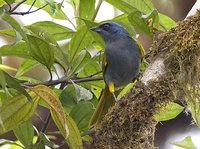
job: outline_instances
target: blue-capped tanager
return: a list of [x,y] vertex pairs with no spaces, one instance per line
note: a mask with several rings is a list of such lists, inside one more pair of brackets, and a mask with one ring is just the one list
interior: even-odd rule
[[106,86],[102,93],[100,97],[100,100],[94,113],[90,121],[90,126],[94,126],[94,125],[99,123],[108,111],[109,108],[114,105],[115,101],[115,99],[113,95],[119,88],[123,87],[137,79],[138,75],[139,75],[141,59],[144,52],[142,48],[131,36],[125,28],[118,24],[113,22],[108,22],[100,25],[96,27],[91,28],[91,30],[97,33],[102,37],[105,42],[105,57],[103,61],[103,74],[106,85]]

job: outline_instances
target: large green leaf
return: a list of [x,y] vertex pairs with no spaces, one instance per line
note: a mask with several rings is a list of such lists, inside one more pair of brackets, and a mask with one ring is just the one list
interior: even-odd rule
[[164,107],[160,109],[161,110],[154,115],[154,116],[157,121],[166,121],[174,118],[180,114],[184,109],[184,107],[183,107],[178,104],[174,103],[169,103],[171,104],[168,104]]
[[61,40],[70,38],[71,36],[74,32],[73,30],[61,25],[55,23],[51,21],[44,21],[40,22],[37,22],[29,26],[27,26],[27,28],[32,29],[34,27],[35,29],[35,27],[39,29],[40,29],[40,34],[42,30],[43,33],[44,32],[46,32],[52,36],[54,36],[52,37],[56,40]]
[[85,26],[81,27],[76,33],[75,32],[70,43],[69,48],[70,48],[69,51],[69,62],[72,63],[73,63],[74,59],[75,61],[75,56],[79,53],[80,53],[81,50],[87,47],[91,44],[92,40],[92,36],[91,38],[90,34],[88,34],[88,28]]
[[87,101],[82,101],[80,102],[74,107],[70,113],[70,115],[76,123],[80,131],[83,131],[88,129],[89,121],[91,117],[93,112],[94,112],[94,107],[92,103]]
[[30,118],[29,120],[19,125],[13,130],[15,135],[19,141],[23,144],[25,148],[31,148],[33,145],[32,141],[33,143],[34,131],[33,126]]
[[51,108],[51,113],[53,113],[53,117],[54,121],[59,129],[61,133],[64,137],[65,139],[67,138],[69,134],[69,130],[67,124],[66,115],[63,108],[61,103],[58,97],[55,93],[54,91],[47,87],[42,85],[39,85],[32,88],[30,89],[34,92],[46,102]]
[[28,101],[25,96],[21,95],[16,96],[9,100],[6,100],[0,108],[0,134],[2,134],[10,130],[15,128],[18,125],[28,120],[34,113],[38,104],[39,99],[37,98],[36,97],[34,93],[30,93],[33,99],[32,103]]
[[15,44],[6,45],[1,47],[0,48],[0,56],[15,56],[25,58],[31,58],[31,57],[29,53],[28,48],[25,42],[24,41],[20,41],[22,42],[19,42]]
[[54,49],[56,45],[52,45],[46,41],[42,39],[35,36],[28,35],[29,47],[30,45],[29,49],[33,58],[39,62],[44,65],[49,69],[50,69],[54,62]]
[[175,142],[171,143],[173,144],[184,149],[197,149],[197,146],[196,148],[192,141],[192,138],[189,136],[187,137],[183,140],[179,142]]
[[152,4],[151,0],[106,0],[106,2],[110,3],[112,5],[122,11],[126,13],[131,13],[132,11],[132,9],[137,9],[139,11],[143,13],[147,13],[153,10],[154,8],[153,4]]
[[49,43],[47,44],[49,44],[51,48],[54,53],[55,61],[56,62],[59,64],[66,70],[66,69],[68,65],[68,60],[66,55],[62,50],[54,38],[54,36],[53,36],[41,28],[34,26],[28,26],[27,28],[31,31],[33,35],[37,36],[39,38],[44,40],[45,41]]

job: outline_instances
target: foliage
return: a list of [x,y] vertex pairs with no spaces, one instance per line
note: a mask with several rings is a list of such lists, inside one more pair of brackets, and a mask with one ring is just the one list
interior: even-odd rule
[[[88,124],[91,116],[97,103],[97,99],[100,95],[100,91],[104,86],[102,79],[102,73],[96,73],[101,71],[100,61],[102,57],[102,52],[91,56],[91,50],[98,50],[104,48],[104,44],[98,35],[90,31],[90,28],[98,24],[94,21],[102,3],[102,0],[71,0],[67,1],[73,8],[76,19],[75,25],[64,12],[63,4],[65,1],[58,3],[53,0],[38,0],[34,1],[30,0],[25,1],[13,0],[5,0],[0,2],[0,18],[10,26],[10,29],[0,29],[0,35],[11,37],[15,39],[13,43],[0,47],[0,62],[2,63],[2,57],[15,56],[24,59],[17,71],[15,76],[11,76],[7,71],[16,69],[0,64],[0,104],[0,135],[12,130],[19,141],[24,148],[34,149],[35,148],[42,148],[46,145],[52,148],[57,148],[53,141],[49,141],[49,136],[45,134],[45,130],[36,134],[36,141],[34,141],[34,129],[38,132],[37,128],[33,126],[31,119],[36,113],[37,106],[43,106],[49,109],[53,119],[59,130],[59,132],[64,138],[71,149],[83,148],[82,139],[87,140],[87,136],[80,136],[89,130]],[[177,24],[167,16],[158,12],[150,0],[106,0],[106,2],[111,4],[115,8],[121,11],[122,14],[106,21],[113,21],[124,25],[130,33],[135,38],[135,32],[139,33],[144,32],[148,37],[152,38],[155,30],[164,31],[168,30]],[[37,8],[47,12],[53,19],[67,20],[75,28],[69,28],[58,24],[53,21],[42,21],[26,26],[20,25],[11,15],[27,15],[34,12],[32,5]],[[39,65],[45,66],[50,75],[50,80],[46,82],[42,82],[26,76],[26,73]],[[18,12],[15,8],[23,4],[30,5],[30,9],[26,12]],[[51,80],[53,72],[57,73],[59,68],[62,73],[62,77],[55,80]],[[169,113],[169,118],[157,118],[162,120],[173,118],[183,109],[179,107],[179,111],[174,115]],[[120,95],[122,96],[132,88],[134,84],[130,84]],[[2,140],[0,144],[15,144],[17,143],[7,140]],[[66,46],[63,48],[58,41],[67,40]],[[49,124],[46,123],[44,128]],[[60,88],[56,87],[60,84]],[[97,7],[94,6],[97,2]],[[13,5],[15,2],[17,5]]]

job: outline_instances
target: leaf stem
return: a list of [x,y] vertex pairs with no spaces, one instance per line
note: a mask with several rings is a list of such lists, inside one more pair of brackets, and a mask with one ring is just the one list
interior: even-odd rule
[[99,0],[96,8],[93,16],[91,20],[92,21],[94,21],[97,15],[101,5],[103,1],[104,0]]

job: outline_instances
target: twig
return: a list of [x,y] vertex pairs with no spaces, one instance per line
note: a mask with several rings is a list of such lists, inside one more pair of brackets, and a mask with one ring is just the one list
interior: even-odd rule
[[16,6],[8,11],[11,13],[17,9],[21,4],[22,4],[27,0],[22,0],[22,1],[15,5]]
[[65,83],[65,85],[70,84],[72,84],[72,82],[77,83],[81,83],[85,82],[96,81],[103,80],[103,77],[102,76],[98,76],[96,77],[92,77],[76,78],[71,78],[65,77],[55,80],[45,82],[34,84],[27,84],[29,83],[21,84],[21,85],[25,87],[33,87],[38,85],[42,85],[49,86],[56,85],[60,84]]
[[103,1],[104,0],[99,0],[99,1],[96,8],[93,16],[91,20],[92,21],[94,21],[97,15],[101,5]]
[[34,1],[28,11],[29,13],[30,11],[34,5],[36,1],[37,0],[34,0]]
[[24,15],[33,13],[42,9],[48,5],[49,4],[45,4],[45,5],[37,9],[32,11],[22,12],[11,12],[11,15]]
[[47,129],[51,119],[51,113],[49,112],[47,117],[45,121],[45,123],[42,129],[41,130],[42,133],[45,133],[46,129]]

